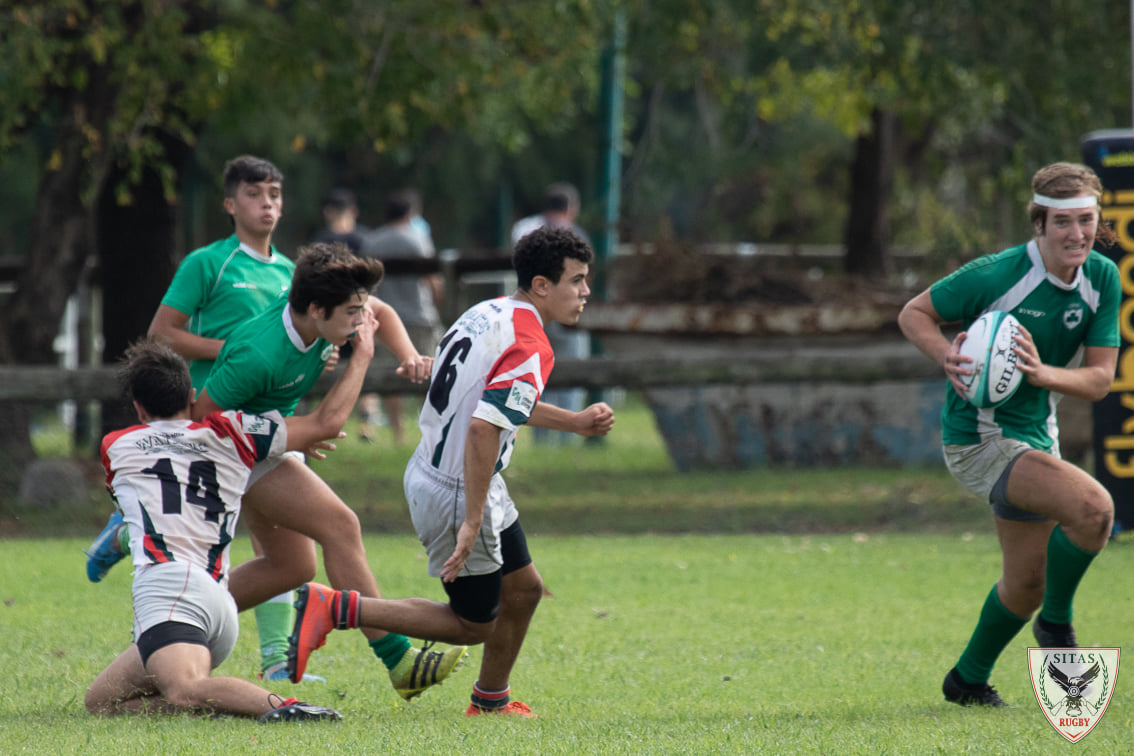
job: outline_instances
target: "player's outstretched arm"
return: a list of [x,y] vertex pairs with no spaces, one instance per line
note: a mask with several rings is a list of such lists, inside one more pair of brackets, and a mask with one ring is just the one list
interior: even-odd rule
[[409,379],[417,384],[430,379],[433,357],[420,354],[412,342],[400,317],[392,307],[377,297],[369,296],[368,307],[379,323],[377,338],[397,359],[399,366],[396,371],[397,375]]
[[614,411],[604,402],[595,403],[577,413],[539,400],[533,410],[527,424],[532,426],[575,433],[582,436],[594,436],[607,435],[611,430],[615,421]]

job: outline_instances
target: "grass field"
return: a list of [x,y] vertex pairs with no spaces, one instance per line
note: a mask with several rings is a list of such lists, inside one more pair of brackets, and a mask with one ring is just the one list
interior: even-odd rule
[[[311,669],[328,677],[329,684],[284,685],[285,691],[343,711],[342,724],[262,726],[250,721],[191,718],[103,719],[88,716],[81,702],[86,685],[129,640],[129,570],[118,568],[99,586],[84,582],[79,540],[22,540],[3,543],[6,582],[0,608],[5,642],[0,650],[0,753],[169,754],[413,753],[606,754],[746,753],[909,754],[938,753],[1048,754],[1071,748],[1082,754],[1130,753],[1134,697],[1119,678],[1108,713],[1086,739],[1072,747],[1046,723],[1029,685],[1025,652],[1030,636],[1023,632],[1005,653],[992,679],[1012,708],[994,711],[963,709],[942,701],[939,682],[961,649],[998,566],[998,550],[989,535],[671,536],[531,536],[533,553],[554,596],[542,602],[513,679],[514,694],[541,714],[537,721],[467,720],[462,715],[480,655],[476,648],[455,678],[407,705],[396,696],[357,632],[336,633],[312,659]],[[1121,646],[1134,624],[1134,607],[1124,578],[1134,567],[1134,551],[1122,545],[1105,552],[1082,586],[1076,619],[1084,642]],[[367,552],[387,594],[440,597],[411,536],[370,536]],[[219,671],[247,677],[256,672],[255,626],[246,612],[237,652]]]
[[[340,725],[262,725],[244,720],[183,717],[139,719],[94,718],[83,709],[83,692],[97,673],[130,639],[129,569],[118,567],[98,586],[85,581],[81,550],[105,520],[109,503],[92,485],[91,501],[37,514],[4,503],[0,516],[1,538],[0,647],[0,753],[292,754],[297,753],[716,754],[1134,753],[1131,731],[1134,702],[1124,675],[1116,676],[1114,698],[1100,724],[1081,742],[1071,746],[1046,723],[1026,675],[1027,629],[1007,649],[991,680],[1012,707],[978,712],[945,703],[940,680],[962,649],[1000,563],[986,508],[961,492],[942,470],[764,470],[679,474],[673,471],[646,411],[632,400],[620,408],[615,432],[602,446],[534,447],[521,438],[509,477],[535,559],[553,596],[541,604],[512,680],[514,696],[534,706],[539,720],[468,720],[462,716],[481,655],[477,648],[451,681],[408,704],[397,697],[358,633],[335,633],[310,666],[330,683],[283,686],[279,692],[337,707],[346,717]],[[411,449],[347,439],[328,461],[313,463],[364,519],[370,562],[387,595],[443,598],[440,586],[426,575],[422,550],[409,531],[400,488],[401,468]],[[1127,542],[1110,545],[1083,581],[1075,621],[1085,645],[1122,646],[1134,623],[1134,605],[1124,577],[1134,568],[1134,549]],[[246,612],[237,649],[219,672],[252,678],[258,667],[255,625]],[[234,562],[249,556],[246,538],[234,545]]]

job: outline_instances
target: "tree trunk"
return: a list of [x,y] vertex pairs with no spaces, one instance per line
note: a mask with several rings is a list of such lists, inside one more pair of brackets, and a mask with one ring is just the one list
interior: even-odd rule
[[[113,364],[122,356],[129,344],[143,337],[179,262],[184,256],[182,216],[178,205],[168,200],[159,173],[148,166],[143,172],[140,183],[131,190],[133,201],[125,205],[117,203],[115,187],[127,177],[117,170],[109,176],[97,206],[97,229],[100,281],[102,292],[102,327],[104,339],[103,364]],[[137,420],[132,408],[123,401],[102,403],[101,434],[132,424]],[[175,176],[180,176],[192,153],[192,147],[173,137],[162,137],[165,163],[172,168]]]
[[[82,91],[64,90],[59,99],[60,122],[55,135],[52,163],[43,177],[38,191],[24,267],[16,282],[16,289],[0,311],[0,364],[48,365],[56,361],[54,344],[68,299],[76,289],[92,247],[91,212],[83,197],[97,195],[106,173],[107,157],[86,135],[105,132],[116,94],[104,67],[88,65],[88,86]],[[0,499],[13,500],[22,474],[35,455],[30,436],[30,424],[35,407],[0,402],[0,489]]]
[[886,275],[892,270],[889,249],[889,226],[887,203],[893,188],[897,118],[893,113],[875,108],[871,115],[872,125],[870,132],[861,134],[856,141],[850,188],[849,211],[845,233],[846,254],[844,266],[847,273],[864,277]]

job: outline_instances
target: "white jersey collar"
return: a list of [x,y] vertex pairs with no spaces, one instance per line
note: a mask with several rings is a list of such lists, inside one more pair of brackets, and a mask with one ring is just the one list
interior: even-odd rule
[[1082,276],[1082,266],[1077,267],[1073,278],[1070,283],[1063,281],[1053,274],[1047,271],[1037,243],[1034,239],[1027,244],[1027,251],[1034,267],[1043,272],[1044,275],[1048,281],[1058,288],[1068,291],[1076,290],[1079,287]]
[[289,339],[295,348],[302,353],[306,353],[313,349],[320,339],[316,338],[311,344],[305,344],[302,337],[295,327],[291,314],[290,304],[285,304],[282,315],[282,322]]
[[265,262],[273,262],[274,257],[271,253],[266,256],[262,254],[245,243],[241,241],[238,248],[255,259]]

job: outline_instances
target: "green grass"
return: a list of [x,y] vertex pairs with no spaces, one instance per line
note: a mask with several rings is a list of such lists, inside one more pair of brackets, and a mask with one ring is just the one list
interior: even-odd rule
[[[0,534],[23,537],[1,539],[0,644],[0,752],[112,754],[457,753],[557,754],[788,753],[814,754],[944,753],[1047,754],[1071,747],[1047,724],[1032,694],[1026,667],[1027,630],[1007,650],[992,679],[1012,708],[972,712],[942,701],[940,680],[962,649],[1000,564],[987,508],[960,490],[943,469],[777,469],[676,473],[646,409],[633,398],[619,408],[615,432],[601,444],[541,447],[522,434],[508,476],[537,563],[553,596],[541,605],[512,680],[515,697],[534,705],[540,720],[466,720],[462,715],[481,654],[477,648],[454,680],[408,704],[396,696],[358,633],[339,633],[312,659],[312,669],[332,682],[281,690],[340,709],[347,719],[338,726],[264,726],[243,720],[194,718],[100,719],[85,714],[84,688],[130,638],[129,570],[119,566],[98,586],[85,582],[81,551],[103,523],[110,506],[93,473],[89,498],[58,509],[37,512],[0,502]],[[328,460],[312,463],[365,522],[369,560],[387,595],[444,598],[438,583],[426,575],[423,551],[409,530],[400,477],[413,445],[395,446],[384,429],[375,445],[347,438]],[[1110,546],[1083,581],[1075,621],[1084,642],[1121,646],[1134,622],[1134,605],[1121,577],[1134,569],[1134,552],[1128,542]],[[1083,754],[1132,753],[1130,687],[1118,682],[1104,721],[1074,749]],[[219,672],[250,678],[259,666],[254,622],[246,613],[236,651]],[[234,563],[250,556],[246,538],[234,545]],[[58,450],[67,440],[56,432],[44,442]]]
[[[544,599],[512,679],[514,694],[541,714],[536,721],[466,719],[462,715],[481,652],[476,648],[454,679],[409,704],[398,699],[358,633],[335,633],[310,666],[332,682],[285,687],[283,691],[338,708],[346,718],[340,725],[263,726],[235,718],[212,721],[187,716],[123,719],[91,717],[82,708],[83,691],[96,674],[130,639],[129,570],[119,567],[99,586],[84,582],[80,540],[16,540],[1,543],[5,576],[0,613],[5,642],[0,648],[0,753],[82,754],[471,753],[561,754],[788,753],[812,754],[951,753],[1048,754],[1071,748],[1044,719],[1027,679],[1026,630],[1010,645],[992,679],[1012,708],[993,711],[963,709],[943,702],[939,682],[962,648],[981,604],[999,569],[999,551],[992,535],[549,536],[531,532],[532,553],[554,597]],[[1134,622],[1134,601],[1118,577],[1134,570],[1134,550],[1121,543],[1104,552],[1082,584],[1075,619],[1084,642],[1121,646]],[[440,587],[426,575],[420,547],[411,536],[368,536],[369,559],[387,594],[440,597]],[[1134,702],[1128,685],[1117,682],[1113,701],[1097,728],[1073,749],[1082,754],[1134,753],[1130,738]],[[218,671],[251,678],[257,662],[254,623],[246,612],[237,651]],[[233,558],[248,557],[247,543],[240,541]]]

